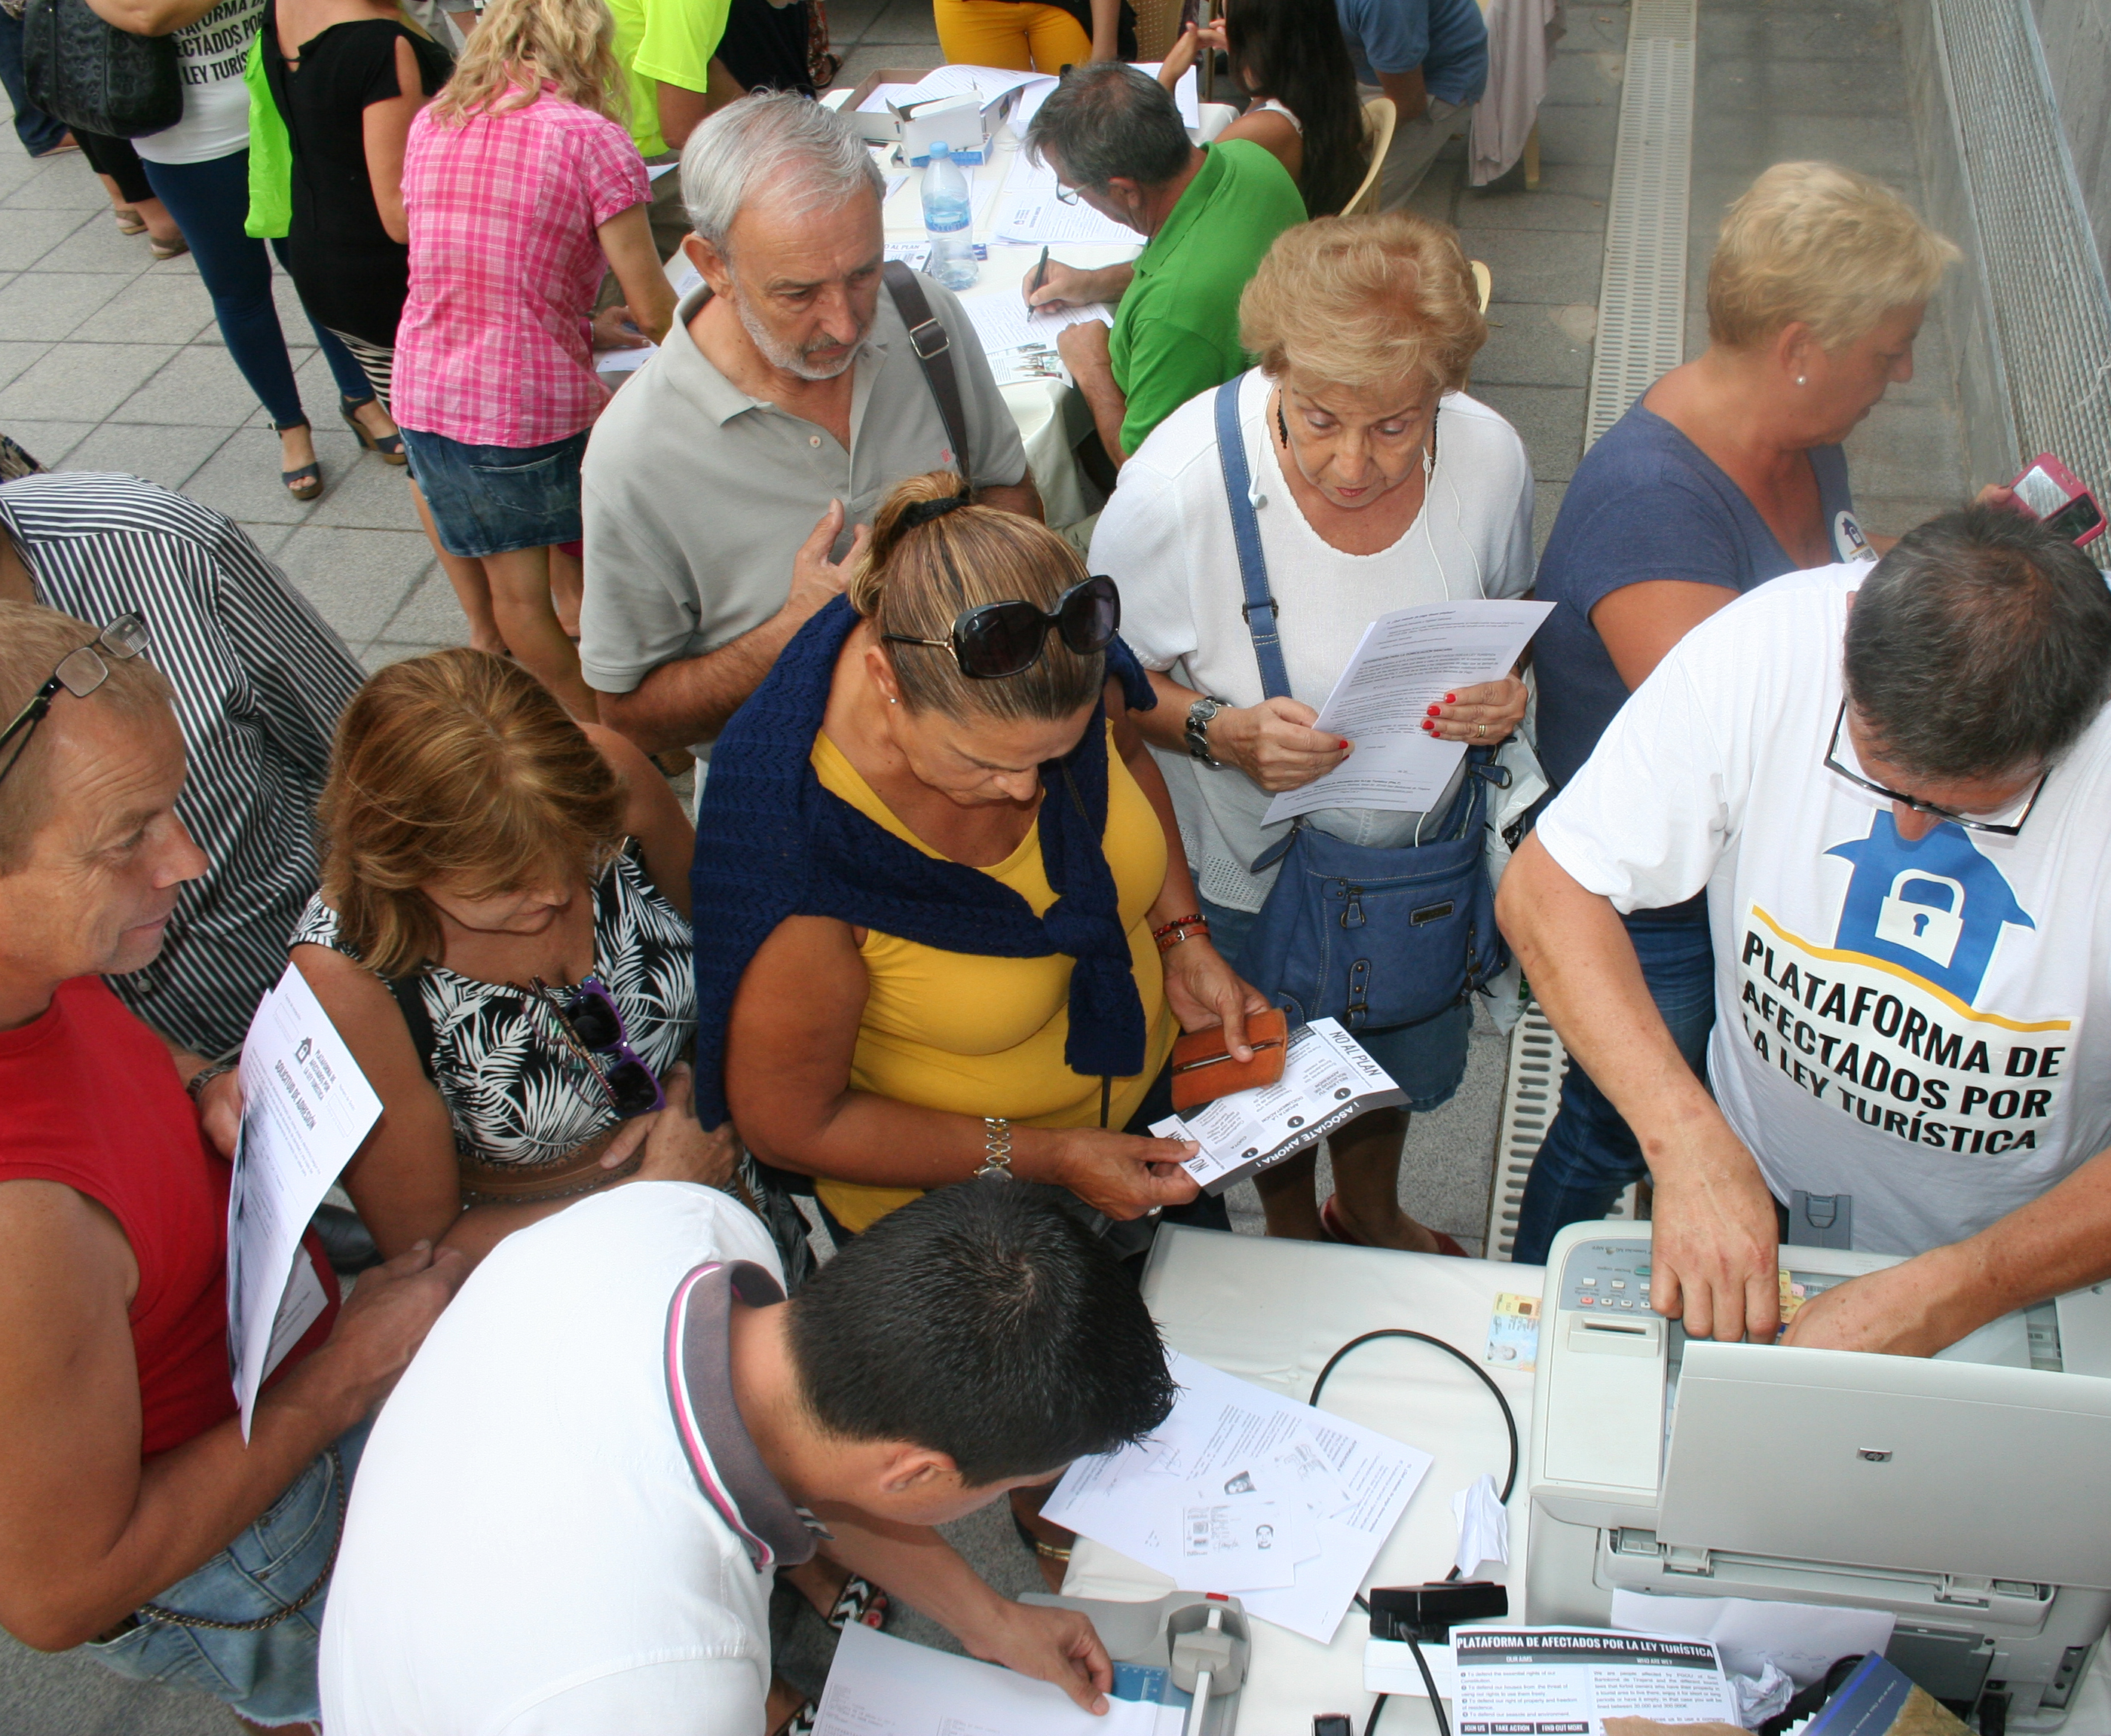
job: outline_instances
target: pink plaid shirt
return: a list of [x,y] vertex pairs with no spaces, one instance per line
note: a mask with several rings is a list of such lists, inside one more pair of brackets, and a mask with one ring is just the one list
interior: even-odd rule
[[601,224],[649,197],[649,184],[638,150],[624,127],[558,97],[548,84],[537,101],[516,109],[479,114],[460,125],[435,123],[429,108],[415,116],[408,137],[402,185],[410,224],[410,284],[394,354],[393,409],[407,427],[472,445],[526,448],[566,438],[592,425],[608,398],[591,369],[590,313],[606,265],[596,233]]

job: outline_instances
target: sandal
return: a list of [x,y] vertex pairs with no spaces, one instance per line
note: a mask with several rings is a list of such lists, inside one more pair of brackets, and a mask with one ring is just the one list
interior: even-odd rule
[[405,466],[407,461],[400,432],[387,437],[376,437],[358,419],[356,411],[376,401],[373,397],[354,401],[340,396],[340,413],[363,448],[374,452],[391,465]]
[[129,207],[115,209],[114,214],[116,223],[120,233],[128,236],[134,236],[147,233],[148,226],[144,220],[137,211]]
[[150,238],[149,251],[152,256],[157,262],[165,262],[188,253],[190,250],[187,241],[179,234],[172,240],[165,242]]
[[[295,469],[281,471],[281,483],[293,498],[304,503],[315,501],[323,491],[320,461],[312,461]],[[307,419],[303,417],[297,420],[284,424],[272,423],[269,424],[275,433],[311,427]]]
[[775,1733],[774,1736],[810,1736],[815,1728],[818,1716],[818,1702],[808,1698]]
[[888,1593],[853,1573],[847,1580],[824,1619],[830,1628],[838,1632],[852,1622],[878,1630],[883,1629],[892,1604]]
[[[1365,1241],[1349,1231],[1341,1218],[1335,1196],[1330,1195],[1319,1209],[1323,1237],[1328,1241],[1343,1245],[1362,1246],[1377,1245]],[[1432,1229],[1429,1231],[1437,1243],[1436,1252],[1441,1255],[1461,1258],[1468,1257],[1462,1245],[1446,1232]]]

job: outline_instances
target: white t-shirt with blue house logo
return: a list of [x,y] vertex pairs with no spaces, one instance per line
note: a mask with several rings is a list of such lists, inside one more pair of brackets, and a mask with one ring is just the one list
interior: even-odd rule
[[[1709,1053],[1710,1082],[1728,1122],[1754,1152],[1774,1194],[1850,1195],[1855,1247],[1907,1254],[1972,1234],[2032,1200],[2111,1142],[2111,909],[2105,899],[2106,845],[2111,845],[2111,713],[2100,716],[2055,768],[2020,836],[2011,839],[1942,823],[1918,843],[1900,838],[1890,805],[1823,767],[1842,693],[1839,655],[1850,594],[1870,569],[1859,562],[1782,577],[1743,597],[1690,632],[1628,701],[1537,828],[1546,848],[1580,882],[1625,911],[1668,905],[1705,888],[1716,955],[1718,1018]],[[1841,762],[1855,763],[1843,729]]]

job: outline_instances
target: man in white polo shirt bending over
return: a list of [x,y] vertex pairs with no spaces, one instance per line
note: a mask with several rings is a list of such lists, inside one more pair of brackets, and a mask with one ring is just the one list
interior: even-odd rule
[[768,1604],[775,1567],[806,1561],[819,1547],[951,1629],[973,1654],[1055,1683],[1094,1711],[1112,1681],[1107,1652],[1083,1616],[1001,1598],[930,1528],[1153,1430],[1169,1414],[1174,1391],[1157,1332],[1133,1286],[1102,1244],[1036,1190],[989,1181],[934,1190],[856,1237],[788,1303],[768,1232],[726,1194],[688,1183],[646,1183],[608,1191],[511,1236],[477,1269],[394,1392],[372,1434],[351,1503],[322,1637],[322,1711],[330,1736],[756,1736],[797,1707],[772,1697]]
[[[1826,1292],[1801,1308],[1787,1337],[1798,1344],[1930,1355],[2003,1313],[2111,1276],[2111,910],[2104,894],[2111,809],[2111,592],[2081,552],[2007,507],[1974,507],[1911,532],[1877,566],[1841,565],[1775,579],[1689,633],[1629,700],[1505,876],[1498,917],[1563,1040],[1637,1132],[1654,1179],[1655,1306],[1701,1337],[1772,1339],[1777,1322],[1777,1235],[1786,1213],[1791,1237],[1914,1257]],[[1705,889],[1714,937],[1718,1009],[1706,1090],[1685,1064],[1648,995],[1617,913],[1672,904]]]

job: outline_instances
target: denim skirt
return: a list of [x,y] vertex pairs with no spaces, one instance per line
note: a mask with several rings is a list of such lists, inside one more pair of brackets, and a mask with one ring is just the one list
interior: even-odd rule
[[402,430],[411,474],[428,502],[443,549],[452,555],[476,558],[578,541],[582,537],[581,467],[589,433],[585,430],[560,441],[529,447],[477,446],[405,427]]

